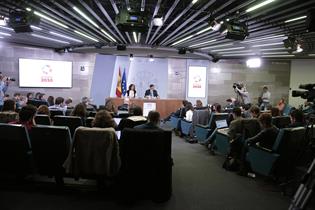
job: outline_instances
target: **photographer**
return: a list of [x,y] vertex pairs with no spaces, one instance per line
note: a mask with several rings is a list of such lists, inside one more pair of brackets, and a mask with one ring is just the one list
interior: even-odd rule
[[237,94],[237,102],[244,106],[245,105],[250,105],[251,103],[250,96],[249,98],[249,93],[246,88],[244,84],[242,83],[234,83],[233,86],[234,90]]
[[5,92],[7,91],[10,80],[9,78],[2,75],[2,72],[0,72],[0,109],[1,111],[4,101]]

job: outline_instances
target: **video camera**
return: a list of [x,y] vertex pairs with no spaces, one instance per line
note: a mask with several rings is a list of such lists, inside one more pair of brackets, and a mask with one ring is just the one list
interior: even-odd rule
[[313,84],[302,84],[298,86],[300,87],[298,88],[303,89],[308,91],[304,91],[294,90],[292,92],[292,97],[300,97],[307,100],[309,102],[314,102],[315,98],[315,83]]
[[243,87],[238,83],[233,83],[233,87],[235,90],[236,86],[239,90],[240,89]]
[[[16,81],[16,79],[15,78],[7,77],[6,81]],[[2,72],[0,72],[0,75],[2,75]],[[1,77],[1,79],[2,79],[2,78]]]

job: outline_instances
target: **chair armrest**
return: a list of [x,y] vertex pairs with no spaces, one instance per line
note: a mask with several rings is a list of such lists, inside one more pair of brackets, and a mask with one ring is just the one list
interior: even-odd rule
[[274,152],[270,149],[263,147],[262,147],[257,144],[253,145],[249,145],[251,146],[248,148],[253,148],[261,150],[268,153],[272,153]]
[[207,125],[197,124],[195,126],[206,129],[210,129],[211,128]]

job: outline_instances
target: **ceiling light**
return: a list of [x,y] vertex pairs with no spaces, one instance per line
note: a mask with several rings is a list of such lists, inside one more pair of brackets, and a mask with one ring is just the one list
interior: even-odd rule
[[42,29],[42,28],[35,26],[31,25],[30,27],[35,30],[37,30],[41,31]]
[[39,38],[48,40],[60,43],[67,44],[71,44],[68,42],[56,39],[51,38],[44,36],[43,36],[36,34],[32,34],[30,35],[38,38]]
[[136,32],[133,32],[133,37],[136,44],[138,40],[137,41],[137,36]]
[[217,41],[215,38],[214,40],[212,40],[200,43],[188,46],[190,47],[194,47],[206,44]]
[[99,28],[99,26],[85,14],[80,10],[76,7],[74,5],[72,8],[83,17],[89,22],[97,28]]
[[193,37],[193,35],[191,35],[178,41],[172,44],[171,45],[171,46],[176,45],[189,39]]
[[30,8],[28,7],[25,9],[29,12],[33,9]]
[[246,63],[247,67],[252,68],[259,68],[261,65],[261,59],[259,58],[251,58],[247,60]]
[[267,0],[265,1],[264,1],[252,7],[250,7],[250,8],[246,10],[246,12],[250,12],[255,10],[268,4],[276,0]]
[[43,14],[36,11],[34,11],[34,14],[43,18],[57,25],[61,26],[65,28],[69,28],[69,27],[62,23],[60,23],[60,22],[53,19]]
[[267,57],[265,58],[272,57],[293,57],[296,55],[265,55],[261,57]]
[[194,4],[199,0],[193,0],[192,3],[193,4]]
[[50,31],[49,33],[56,36],[71,40],[77,42],[82,43],[82,41],[68,36],[54,32]]
[[115,42],[117,42],[112,36],[105,31],[106,30],[101,29],[101,33],[102,32],[110,39]]
[[286,50],[286,48],[268,48],[266,49],[260,49],[260,51],[269,51],[282,50]]
[[256,55],[253,53],[234,53],[236,54],[231,54],[221,55],[224,57],[230,57],[243,56],[247,56]]
[[235,50],[239,49],[243,49],[246,47],[235,47],[233,48],[227,48],[223,49],[211,50],[213,52],[220,52],[223,51],[221,52],[226,51]]
[[[250,50],[237,50],[239,51],[225,52],[222,53],[226,54],[239,53],[244,53],[253,52]],[[219,53],[221,53],[220,51]]]
[[211,46],[202,48],[200,49],[207,49],[218,48],[228,46],[234,45],[231,43],[227,43],[229,44],[215,45]]
[[2,32],[0,32],[0,35],[7,36],[11,36],[11,34]]
[[261,54],[266,55],[274,55],[281,54],[279,55],[283,54],[287,54],[287,52],[264,52]]
[[100,42],[98,40],[94,38],[79,31],[75,30],[74,31],[74,32],[80,35],[92,40],[96,42]]
[[160,27],[163,26],[164,20],[163,22],[163,17],[155,16],[154,15],[153,21],[152,21],[154,26]]
[[141,33],[139,31],[138,36],[137,42],[139,43],[141,38]]
[[302,16],[300,17],[299,17],[291,19],[284,21],[286,23],[292,22],[298,20],[307,18],[307,16]]
[[260,41],[264,41],[268,40],[269,41],[271,39],[280,39],[280,38],[284,39],[287,37],[284,35],[274,35],[276,36],[271,36],[265,37],[254,39],[243,41],[240,43],[248,43]]
[[266,44],[254,45],[251,47],[259,47],[270,46],[279,45],[283,45],[283,42],[279,42],[275,43],[270,43]]
[[154,60],[153,55],[148,56],[150,57],[149,60],[151,62],[155,61]]
[[0,26],[6,26],[7,25],[6,21],[4,17],[0,17]]
[[296,52],[300,53],[301,52],[303,51],[303,47],[302,49],[301,44],[297,44],[297,47]]
[[131,61],[135,60],[134,59],[133,54],[130,54],[129,59]]
[[8,27],[0,26],[1,29],[9,30],[10,31],[14,31],[14,29]]
[[196,33],[196,35],[202,34],[203,33],[207,31],[212,29],[212,26],[210,26]]

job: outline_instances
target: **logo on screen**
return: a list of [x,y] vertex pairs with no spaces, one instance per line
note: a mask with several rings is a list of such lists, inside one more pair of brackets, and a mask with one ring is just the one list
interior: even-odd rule
[[193,81],[194,81],[193,84],[193,88],[201,88],[201,80],[202,80],[200,76],[198,75],[196,76],[194,76]]
[[44,65],[41,69],[42,73],[41,80],[41,82],[46,82],[44,83],[49,82],[47,83],[53,82],[53,75],[52,77],[53,70],[50,65]]

